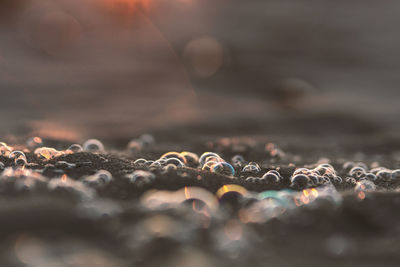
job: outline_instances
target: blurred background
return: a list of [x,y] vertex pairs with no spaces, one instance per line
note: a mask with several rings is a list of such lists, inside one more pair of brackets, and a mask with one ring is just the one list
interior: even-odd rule
[[400,38],[398,32],[400,3],[396,1],[351,0],[343,1],[312,0],[21,0],[2,0],[0,4],[0,134],[32,135],[69,140],[81,140],[88,137],[105,138],[126,138],[148,131],[172,131],[195,132],[202,135],[277,134],[332,135],[374,135],[383,133],[396,136],[399,132],[400,112],[399,98]]

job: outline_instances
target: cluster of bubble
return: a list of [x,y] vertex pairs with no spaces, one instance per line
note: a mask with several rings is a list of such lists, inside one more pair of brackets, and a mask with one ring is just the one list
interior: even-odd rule
[[374,182],[386,182],[395,181],[400,179],[400,169],[391,170],[387,168],[383,167],[375,167],[370,169],[367,165],[361,162],[356,163],[354,162],[347,162],[343,165],[343,169],[348,172],[348,177],[345,179],[350,183],[356,184],[356,182],[362,181],[366,180]]
[[336,190],[334,186],[329,184],[316,188],[305,189],[301,191],[286,189],[278,191],[272,190],[264,191],[259,193],[249,191],[240,185],[232,184],[227,184],[218,189],[215,195],[205,189],[197,187],[185,187],[177,191],[151,190],[147,191],[141,198],[141,204],[145,207],[153,210],[168,209],[176,207],[182,204],[191,202],[193,211],[200,212],[209,216],[218,216],[217,212],[227,205],[235,205],[238,219],[243,223],[263,223],[269,220],[283,215],[288,212],[297,208],[317,205],[322,200],[329,203],[335,208],[341,205],[342,201],[341,194]]
[[302,189],[316,186],[320,186],[326,184],[342,184],[343,180],[337,173],[332,165],[327,163],[317,165],[314,169],[304,168],[299,168],[294,171],[290,179],[290,186],[295,189]]

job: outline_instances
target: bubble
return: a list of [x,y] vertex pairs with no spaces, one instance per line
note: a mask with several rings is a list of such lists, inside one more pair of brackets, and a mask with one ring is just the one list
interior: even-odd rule
[[143,165],[148,161],[145,159],[141,158],[136,160],[135,159],[134,164],[139,165]]
[[234,167],[239,168],[243,167],[245,164],[245,160],[243,156],[239,155],[234,155],[236,156],[232,157],[231,161]]
[[202,168],[203,171],[211,171],[215,164],[216,164],[219,162],[209,161],[205,163]]
[[280,179],[278,175],[274,172],[268,172],[263,175],[262,179],[264,179],[267,184],[278,184],[280,181]]
[[357,192],[364,191],[362,192],[367,192],[374,191],[376,188],[375,184],[372,182],[368,180],[357,181],[355,188],[353,189]]
[[77,144],[72,144],[66,151],[66,153],[78,153],[83,152],[83,147],[81,145]]
[[364,168],[358,167],[354,167],[350,170],[349,175],[358,180],[359,179],[365,176],[366,172]]
[[180,160],[176,158],[168,158],[166,161],[166,165],[172,164],[175,165],[175,166],[180,168],[185,167],[185,164]]
[[159,163],[161,166],[165,166],[167,164],[167,160],[165,159],[159,159],[155,161],[155,163]]
[[0,172],[4,170],[5,168],[5,167],[4,163],[0,162]]
[[[302,174],[307,175],[311,173],[312,171],[306,168],[300,168],[296,169],[293,173],[292,176],[297,176],[295,175]],[[319,172],[318,173],[319,175]]]
[[386,168],[382,167],[376,167],[378,168],[374,168],[370,170],[370,173],[372,173],[376,175],[378,172],[382,170],[386,170]]
[[104,150],[104,146],[101,141],[100,141],[96,139],[89,139],[83,143],[83,148],[85,151],[92,152],[103,152]]
[[191,167],[197,167],[199,164],[199,156],[196,154],[191,152],[185,151],[180,153],[186,160],[187,165]]
[[103,186],[111,182],[113,178],[110,172],[109,172],[105,170],[100,170],[93,175],[84,177],[83,181],[82,182],[87,185],[96,186]]
[[186,164],[187,162],[186,163],[186,158],[179,153],[177,152],[168,152],[164,154],[160,157],[160,159],[164,159],[168,160],[169,159],[176,159],[180,161],[181,163]]
[[168,173],[173,172],[177,170],[177,166],[173,164],[167,164],[167,165],[163,167],[163,171],[166,173]]
[[27,160],[25,156],[18,156],[20,157],[16,157],[14,160],[14,165],[21,168],[25,166],[27,164]]
[[240,199],[249,195],[248,191],[243,187],[239,185],[233,184],[227,184],[229,185],[225,185],[218,189],[216,195],[220,203],[226,203],[237,204]]
[[392,180],[399,180],[400,178],[400,169],[395,169],[397,170],[393,170],[392,173]]
[[146,171],[141,170],[137,170],[130,174],[125,177],[131,182],[131,183],[139,185],[139,186],[150,183],[155,179],[155,175],[153,173]]
[[378,180],[386,181],[390,181],[392,177],[392,174],[390,170],[383,170],[379,171],[376,175]]
[[347,177],[345,180],[345,182],[353,186],[355,186],[357,184],[357,180],[355,178],[351,177]]
[[310,180],[307,175],[302,174],[298,174],[294,176],[292,176],[291,181],[291,187],[295,188],[296,189],[300,189],[308,187],[310,184]]
[[242,172],[246,172],[256,174],[260,172],[261,170],[260,166],[258,164],[254,162],[251,162],[249,163],[245,166],[243,167]]
[[220,174],[228,176],[234,176],[235,172],[235,171],[231,164],[224,162],[220,162],[215,164],[214,164],[211,170],[214,173]]
[[377,176],[375,174],[371,173],[366,173],[365,178],[371,181],[376,181],[377,180]]
[[204,152],[200,157],[199,161],[200,163],[201,168],[206,162],[206,160],[208,157],[212,157],[221,158],[219,155],[213,152]]
[[40,147],[35,150],[34,153],[36,156],[38,158],[42,160],[49,160],[60,156],[64,154],[60,151],[55,150],[57,149],[46,147]]
[[26,160],[26,157],[24,153],[25,152],[19,151],[13,151],[13,152],[9,154],[9,158],[11,159],[15,159],[21,157],[25,158]]
[[188,200],[199,200],[204,203],[207,207],[211,211],[215,212],[217,210],[218,206],[218,202],[214,195],[212,194],[208,191],[202,188],[198,187],[184,187],[184,188],[175,192],[175,196],[180,203],[183,203]]
[[39,147],[43,146],[43,140],[39,137],[31,137],[33,138],[29,138],[26,143],[27,147],[31,150],[35,149]]
[[162,168],[162,164],[158,161],[154,161],[154,163],[153,161],[149,167],[152,168]]

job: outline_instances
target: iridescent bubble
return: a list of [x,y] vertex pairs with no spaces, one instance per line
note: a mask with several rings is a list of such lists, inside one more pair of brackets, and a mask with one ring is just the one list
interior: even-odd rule
[[83,143],[83,149],[88,152],[103,152],[104,150],[104,146],[101,141],[100,141],[96,139],[89,139]]
[[228,176],[234,176],[235,172],[234,168],[228,163],[224,162],[220,162],[215,164],[214,164],[211,170],[214,174],[215,173]]
[[214,161],[213,161],[209,161],[207,162],[202,166],[202,170],[205,171],[211,171],[215,164],[219,163]]
[[28,148],[31,150],[33,150],[39,147],[43,146],[43,140],[39,137],[31,137],[33,138],[29,138],[26,143]]
[[63,155],[64,154],[60,151],[55,150],[57,149],[46,147],[40,147],[35,150],[34,153],[36,156],[38,158],[42,160],[49,160],[56,157]]
[[257,163],[251,162],[250,163],[243,167],[242,172],[244,172],[256,174],[260,172],[261,170],[260,166]]
[[379,171],[376,175],[378,180],[386,181],[390,181],[392,177],[392,174],[390,170],[383,170]]
[[245,160],[243,156],[239,155],[234,155],[236,156],[232,157],[231,161],[233,166],[237,168],[241,168],[242,167],[245,165]]
[[176,159],[180,161],[181,163],[186,164],[187,162],[186,163],[186,158],[179,153],[177,152],[168,152],[164,154],[160,157],[160,159],[164,159],[168,160],[169,159]]
[[71,153],[78,153],[83,152],[83,147],[81,145],[77,144],[72,144],[66,151],[66,153],[70,154]]
[[233,184],[227,184],[229,185],[225,185],[218,189],[216,195],[220,203],[226,203],[237,204],[240,199],[249,195],[248,191],[243,187],[239,185]]
[[295,188],[296,189],[300,189],[308,187],[310,184],[310,180],[307,175],[302,174],[298,174],[294,176],[292,176],[291,181],[291,187]]
[[206,163],[206,159],[210,157],[222,158],[219,155],[213,152],[204,152],[200,157],[199,162],[201,167]]
[[280,181],[280,179],[278,175],[277,176],[275,172],[268,172],[263,175],[262,179],[264,179],[267,184],[278,184]]
[[196,154],[191,152],[185,151],[184,151],[180,153],[186,160],[188,166],[193,167],[197,167],[199,164],[199,156]]
[[25,153],[21,151],[13,151],[13,152],[9,154],[9,158],[11,159],[15,159],[21,157],[25,158],[26,159]]

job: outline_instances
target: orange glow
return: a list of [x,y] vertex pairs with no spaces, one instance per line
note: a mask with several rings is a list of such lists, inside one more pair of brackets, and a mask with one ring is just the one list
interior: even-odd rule
[[236,192],[242,195],[246,195],[247,194],[247,190],[243,187],[239,185],[233,184],[223,185],[217,192],[216,195],[219,200],[225,193],[232,192]]
[[314,188],[311,189],[311,194],[316,198],[317,198],[319,194],[318,195],[318,191]]
[[192,198],[191,197],[188,189],[186,185],[184,189],[185,194],[185,198],[188,199]]
[[364,200],[366,195],[365,194],[363,191],[360,191],[357,195],[360,200]]
[[67,180],[67,176],[65,173],[61,178],[62,182],[64,182],[64,184]]

